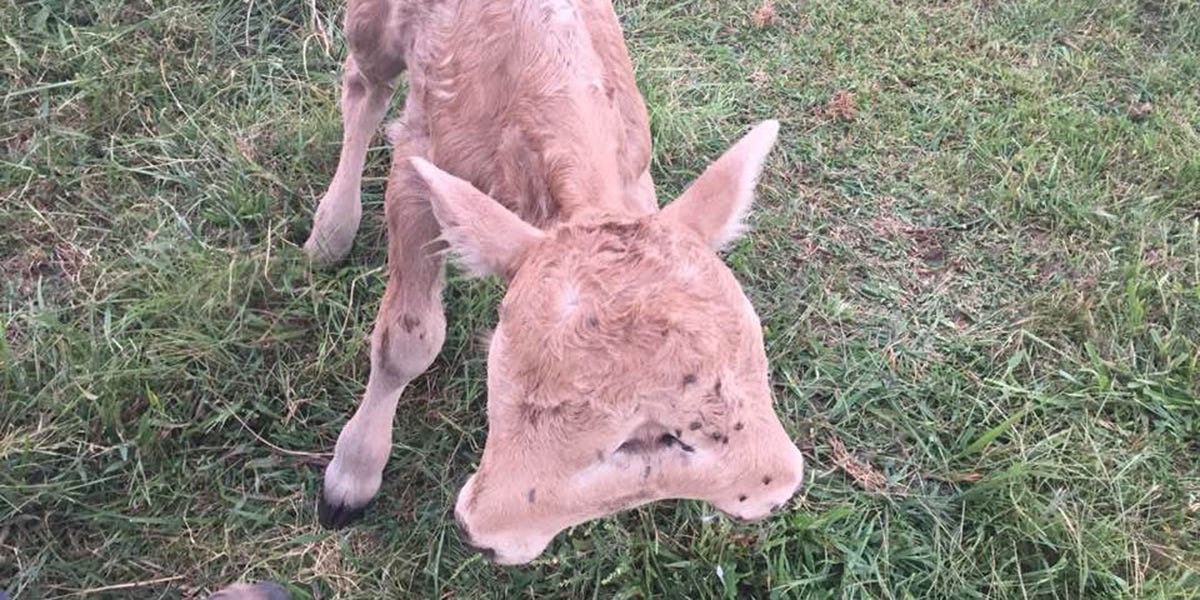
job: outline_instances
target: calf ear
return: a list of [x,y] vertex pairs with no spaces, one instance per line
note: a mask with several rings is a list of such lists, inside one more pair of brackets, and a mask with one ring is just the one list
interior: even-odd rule
[[779,128],[779,121],[770,120],[760,123],[706,169],[680,197],[663,209],[660,218],[665,222],[692,230],[717,251],[739,237],[744,228],[744,221],[753,200],[756,182],[764,162],[776,139]]
[[467,182],[445,172],[421,158],[413,157],[410,162],[429,188],[432,210],[441,227],[441,239],[447,243],[457,263],[476,276],[498,274],[509,278],[514,273],[528,248],[543,237],[543,233]]

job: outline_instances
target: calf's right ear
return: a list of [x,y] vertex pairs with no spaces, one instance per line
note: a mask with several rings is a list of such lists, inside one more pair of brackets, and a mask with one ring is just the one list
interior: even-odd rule
[[432,210],[441,227],[441,239],[447,243],[456,262],[472,274],[480,277],[495,274],[510,278],[530,247],[545,236],[540,230],[525,222],[498,202],[474,187],[470,183],[445,172],[422,158],[412,157],[411,164],[429,189]]

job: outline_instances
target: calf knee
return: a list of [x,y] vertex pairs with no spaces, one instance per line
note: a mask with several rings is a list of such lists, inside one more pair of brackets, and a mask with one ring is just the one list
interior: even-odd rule
[[404,69],[404,51],[411,36],[411,21],[403,17],[413,15],[393,14],[394,10],[405,10],[391,0],[361,0],[352,3],[347,11],[344,32],[352,53],[355,57],[361,70],[370,80],[380,83],[387,83],[397,77]]
[[372,377],[397,387],[403,386],[429,368],[442,346],[445,335],[445,317],[439,309],[421,312],[408,312],[398,311],[379,321],[372,335]]

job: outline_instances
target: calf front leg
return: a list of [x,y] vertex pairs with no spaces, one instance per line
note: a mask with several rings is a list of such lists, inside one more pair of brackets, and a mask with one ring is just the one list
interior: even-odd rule
[[390,453],[393,419],[401,393],[406,385],[430,366],[443,344],[446,326],[441,294],[444,283],[444,260],[430,245],[439,235],[439,227],[431,211],[424,182],[414,173],[408,156],[424,154],[423,137],[413,138],[402,125],[399,130],[385,208],[389,234],[388,284],[371,339],[371,369],[364,397],[358,409],[339,435],[332,460],[326,470],[322,496],[319,506],[319,521],[326,527],[339,528],[358,518],[380,487],[383,470]]
[[[345,62],[341,93],[341,106],[343,126],[342,148],[336,172],[316,211],[310,235],[303,248],[315,265],[327,266],[341,260],[350,250],[361,219],[361,177],[369,144],[381,122],[394,91],[392,80],[374,81],[360,69],[356,58],[352,54]],[[397,57],[393,70],[398,74],[402,65]]]

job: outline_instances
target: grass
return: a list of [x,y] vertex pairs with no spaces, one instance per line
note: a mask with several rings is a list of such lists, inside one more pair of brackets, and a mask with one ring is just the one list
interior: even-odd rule
[[322,465],[362,392],[368,369],[366,337],[384,286],[381,202],[388,151],[373,149],[365,185],[368,218],[350,261],[333,272],[310,272],[297,250],[338,154],[337,70],[344,50],[338,1],[0,0],[0,364],[0,587],[20,599],[79,597],[187,598],[244,578],[281,580],[297,598],[489,597],[866,598],[1200,598],[1200,15],[1191,0],[948,0],[925,2],[775,0],[772,15],[756,1],[618,2],[652,123],[660,197],[671,198],[753,120],[780,117],[785,129],[761,187],[754,232],[727,255],[763,318],[779,413],[811,460],[807,486],[785,513],[757,526],[736,526],[696,502],[666,502],[576,527],[527,568],[492,568],[461,546],[449,517],[455,494],[481,452],[485,431],[482,333],[491,325],[502,289],[492,281],[452,281],[448,342],[437,364],[405,393],[381,498],[361,525],[339,534],[319,529],[314,512]]

